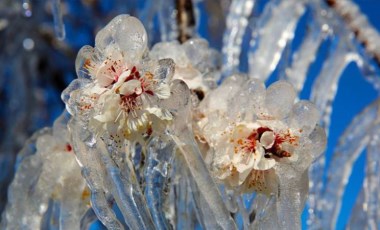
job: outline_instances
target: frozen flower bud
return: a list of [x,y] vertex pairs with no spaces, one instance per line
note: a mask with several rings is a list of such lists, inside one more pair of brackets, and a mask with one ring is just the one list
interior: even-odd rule
[[190,39],[182,45],[175,41],[171,42],[165,42],[157,43],[149,54],[151,57],[156,59],[169,58],[173,59],[176,64],[175,70],[174,79],[179,79],[184,81],[200,100],[202,100],[204,96],[212,87],[216,85],[216,81],[220,74],[218,71],[219,67],[219,53],[208,46],[208,42],[206,40],[197,38],[198,39]]
[[294,102],[296,96],[292,85],[284,81],[278,81],[266,89],[263,83],[255,79],[247,81],[245,76],[235,75],[228,79],[218,88],[210,92],[200,106],[200,111],[204,118],[198,122],[200,133],[210,147],[208,156],[212,158],[210,165],[214,175],[218,180],[225,183],[228,187],[239,188],[241,192],[250,192],[254,191],[268,194],[277,192],[279,180],[279,165],[290,165],[301,173],[305,171],[311,163],[323,150],[326,144],[324,131],[318,128],[319,113],[313,104],[307,101]]

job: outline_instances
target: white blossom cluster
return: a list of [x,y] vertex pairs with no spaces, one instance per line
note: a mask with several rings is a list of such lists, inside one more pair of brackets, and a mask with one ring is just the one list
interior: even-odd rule
[[[74,80],[61,95],[71,117],[65,121],[63,131],[70,133],[61,140],[72,138],[64,143],[53,135],[51,143],[45,142],[49,150],[50,165],[66,166],[63,158],[70,156],[70,165],[74,162],[74,153],[91,193],[92,208],[101,222],[110,229],[121,229],[123,225],[116,216],[113,209],[113,200],[121,211],[126,225],[132,229],[151,229],[155,226],[170,226],[168,218],[174,218],[181,215],[173,211],[183,207],[175,207],[175,198],[168,197],[166,189],[171,188],[171,193],[181,190],[183,183],[193,183],[191,191],[200,191],[194,198],[201,210],[207,212],[210,217],[204,222],[211,223],[215,217],[218,226],[227,229],[235,228],[236,224],[226,207],[224,198],[220,194],[220,187],[240,194],[256,192],[269,196],[275,196],[295,204],[278,206],[296,210],[293,216],[297,219],[307,193],[304,176],[311,163],[322,153],[326,144],[325,131],[317,125],[320,118],[319,112],[313,104],[303,100],[296,102],[296,93],[291,83],[279,81],[266,88],[262,81],[238,74],[227,77],[220,86],[220,54],[209,47],[206,40],[195,38],[181,44],[174,42],[157,43],[150,51],[147,45],[147,34],[140,20],[128,15],[119,15],[97,34],[94,47],[84,46],[79,52],[75,63],[78,79]],[[84,181],[80,180],[72,189],[79,193],[84,191]],[[40,224],[43,213],[39,213],[37,218],[31,217]],[[83,212],[84,201],[82,199],[78,211]],[[54,157],[62,156],[62,161],[54,162]],[[50,189],[62,179],[54,179]],[[168,182],[173,173],[175,182]],[[40,137],[39,141],[49,139]],[[173,161],[177,166],[172,169]],[[76,176],[70,174],[69,179]],[[78,167],[75,172],[79,175]]]
[[207,147],[203,154],[215,178],[224,183],[229,187],[239,187],[243,193],[255,191],[269,194],[275,191],[277,185],[276,164],[292,164],[305,170],[316,157],[323,152],[325,135],[323,130],[316,125],[319,120],[319,112],[312,103],[305,101],[295,103],[296,95],[292,85],[284,81],[275,82],[267,90],[260,80],[250,80],[244,75],[235,75],[230,77],[221,85],[215,89],[218,77],[218,53],[209,48],[207,42],[201,39],[193,39],[183,44],[175,42],[165,42],[156,44],[150,52],[147,46],[147,34],[139,20],[131,16],[121,15],[112,20],[108,25],[96,35],[95,48],[88,46],[83,47],[77,57],[76,66],[79,79],[71,84],[65,94],[70,96],[66,102],[73,116],[82,117],[89,129],[104,138],[112,138],[117,144],[123,139],[139,141],[155,132],[163,132],[165,128],[174,118],[170,110],[166,109],[162,102],[171,97],[170,86],[173,79],[183,80],[193,92],[202,94],[201,101],[206,96],[199,106],[193,106],[196,137]]

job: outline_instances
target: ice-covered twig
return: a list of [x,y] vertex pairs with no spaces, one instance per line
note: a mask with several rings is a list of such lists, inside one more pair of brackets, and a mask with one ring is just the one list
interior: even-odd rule
[[63,21],[62,8],[61,4],[61,0],[51,0],[51,4],[53,17],[54,21],[54,30],[56,35],[59,40],[64,40],[66,35],[65,26]]
[[[51,216],[56,218],[56,225],[62,228],[79,229],[81,218],[87,208],[88,201],[88,196],[84,195],[87,188],[83,179],[80,173],[80,169],[76,161],[66,127],[69,117],[65,111],[56,121],[53,128],[48,131],[44,130],[33,137],[32,142],[35,141],[35,149],[29,149],[33,151],[23,151],[22,155],[19,160],[18,170],[9,190],[9,198],[7,207],[3,217],[3,227],[9,229],[14,229],[31,228],[36,229],[43,228],[44,224],[44,216]],[[59,213],[54,213],[56,209],[60,209]],[[33,143],[27,143],[28,148]]]
[[272,0],[272,1],[268,3],[263,13],[258,22],[257,28],[253,32],[248,55],[249,71],[250,78],[257,78],[264,81],[269,77],[271,72],[275,69],[281,57],[283,50],[288,42],[289,42],[293,39],[296,26],[299,19],[305,10],[304,1],[295,0],[283,1]]
[[357,40],[362,43],[368,53],[373,56],[373,57],[377,62],[380,66],[380,36],[378,32],[368,21],[367,17],[362,13],[357,5],[353,1],[341,0],[326,0],[327,4],[335,10],[342,18],[347,24],[349,29],[353,32]]
[[223,67],[222,71],[224,76],[228,76],[234,73],[238,72],[238,69],[240,61],[241,45],[243,41],[243,36],[245,32],[248,25],[248,19],[252,12],[255,2],[255,0],[235,0],[231,3],[229,12],[227,16],[226,23],[226,29],[223,36],[223,50],[222,48],[223,56]]
[[379,101],[375,101],[354,119],[341,137],[338,145],[334,153],[332,161],[329,168],[327,185],[325,186],[326,190],[323,196],[322,211],[323,209],[323,217],[322,228],[335,228],[341,207],[343,194],[349,178],[352,172],[353,165],[359,156],[370,141],[371,129],[378,115],[379,105]]
[[380,118],[379,114],[380,110],[378,110],[376,119],[372,128],[371,136],[371,140],[367,149],[366,174],[363,188],[364,190],[364,201],[363,205],[366,205],[366,227],[369,229],[377,229],[380,225],[379,212],[380,199],[379,201],[380,185],[380,154],[379,150],[380,144],[380,126],[379,124]]
[[309,29],[305,38],[300,47],[296,53],[294,53],[292,63],[290,67],[286,69],[285,80],[289,81],[294,87],[298,95],[303,88],[307,75],[310,66],[314,61],[323,38],[322,32],[318,25],[314,22],[309,25]]

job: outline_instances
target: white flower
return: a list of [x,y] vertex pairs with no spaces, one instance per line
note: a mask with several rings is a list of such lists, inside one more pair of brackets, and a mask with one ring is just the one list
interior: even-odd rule
[[174,62],[170,59],[150,59],[147,54],[146,32],[141,23],[138,19],[123,14],[114,19],[96,35],[95,49],[89,46],[83,47],[77,55],[76,65],[80,86],[74,87],[75,83],[68,87],[70,99],[67,103],[70,111],[77,111],[82,120],[88,123],[89,128],[98,135],[102,136],[106,133],[111,138],[118,141],[123,138],[138,140],[149,136],[158,129],[165,123],[173,119],[172,114],[166,109],[161,106],[161,101],[166,100],[171,96],[170,83],[174,73]]
[[[277,192],[277,164],[291,164],[302,171],[310,165],[313,148],[311,146],[313,135],[309,135],[314,130],[319,119],[318,111],[310,102],[302,101],[294,104],[295,96],[294,89],[289,83],[281,81],[273,84],[266,91],[263,83],[256,80],[246,81],[243,75],[228,80],[215,90],[209,93],[200,106],[200,110],[203,115],[203,119],[197,123],[202,136],[209,147],[208,158],[212,158],[210,165],[214,175],[217,179],[224,182],[228,187],[239,188],[241,192],[250,192],[255,191],[268,194]],[[317,135],[324,135],[323,132]]]
[[129,138],[131,134],[149,134],[153,127],[151,116],[153,115],[163,121],[168,121],[172,119],[171,113],[165,109],[157,107],[156,102],[159,100],[168,99],[170,95],[170,88],[167,82],[159,82],[151,72],[145,72],[142,76],[138,71],[135,67],[120,74],[116,83],[111,86],[113,87],[99,96],[99,103],[102,105],[99,109],[91,122],[95,129],[106,131],[112,134],[124,137]]

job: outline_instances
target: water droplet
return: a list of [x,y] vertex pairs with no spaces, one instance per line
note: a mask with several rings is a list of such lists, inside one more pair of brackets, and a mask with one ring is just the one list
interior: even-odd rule
[[33,49],[34,47],[34,41],[32,39],[28,38],[27,38],[23,40],[23,45],[24,49],[28,50],[29,51]]
[[22,6],[22,7],[24,11],[23,14],[24,12],[24,16],[29,17],[33,16],[32,15],[32,8],[31,4],[29,0],[24,0]]

